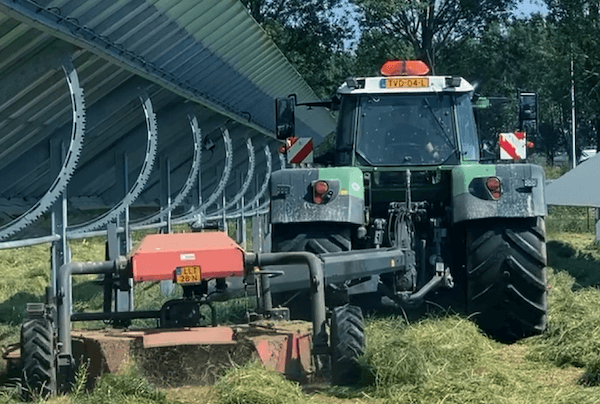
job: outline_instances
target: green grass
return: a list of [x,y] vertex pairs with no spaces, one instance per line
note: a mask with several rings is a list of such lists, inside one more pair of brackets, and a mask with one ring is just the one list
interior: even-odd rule
[[[510,345],[503,345],[488,338],[469,320],[458,316],[430,317],[409,325],[400,317],[371,317],[367,324],[368,349],[361,361],[363,372],[362,384],[353,388],[331,388],[319,393],[307,394],[296,384],[253,363],[230,371],[213,387],[219,403],[310,403],[327,402],[428,403],[505,403],[509,404],[558,403],[600,403],[600,292],[600,250],[590,232],[557,232],[549,227],[548,253],[549,313],[548,333]],[[49,249],[48,245],[0,251],[0,266],[3,270],[3,281],[0,285],[0,333],[3,345],[18,340],[18,325],[22,319],[25,302],[42,298],[48,280],[49,266]],[[54,403],[169,403],[166,395],[153,387],[132,368],[121,374],[103,376],[94,391],[88,393],[79,388],[77,393],[50,400]],[[76,279],[74,289],[78,309],[95,310],[101,307],[101,289],[89,278]],[[161,295],[158,284],[140,284],[135,289],[136,309],[158,308],[168,297]],[[103,260],[104,244],[101,239],[72,241],[73,260]],[[251,301],[240,299],[219,304],[219,322],[234,321],[244,313]],[[0,390],[0,404],[19,402],[13,391]],[[560,214],[554,220],[561,221]]]

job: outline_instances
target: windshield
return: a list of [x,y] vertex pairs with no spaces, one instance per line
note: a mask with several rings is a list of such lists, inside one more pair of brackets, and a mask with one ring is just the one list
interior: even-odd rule
[[371,95],[361,96],[359,101],[361,113],[359,117],[356,150],[360,163],[366,165],[434,165],[458,163],[455,125],[453,121],[452,100],[453,95],[447,94],[396,94],[392,95]]

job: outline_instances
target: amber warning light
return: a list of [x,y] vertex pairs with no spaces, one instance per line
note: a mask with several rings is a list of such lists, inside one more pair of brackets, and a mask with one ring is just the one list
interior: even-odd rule
[[382,76],[425,76],[430,72],[429,68],[423,61],[415,60],[404,61],[398,60],[388,61],[382,66],[381,71]]

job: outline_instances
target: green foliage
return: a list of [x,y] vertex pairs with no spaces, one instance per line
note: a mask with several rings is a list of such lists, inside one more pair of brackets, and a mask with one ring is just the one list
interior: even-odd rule
[[404,59],[415,59],[414,49],[406,41],[399,41],[395,38],[382,32],[376,30],[368,31],[364,31],[360,39],[356,52],[356,62],[355,73],[359,76],[375,76],[380,75],[380,70],[382,66],[387,60]]
[[100,377],[97,382],[96,387],[92,392],[86,393],[79,392],[79,394],[69,396],[73,404],[119,404],[124,403],[165,404],[169,403],[164,393],[156,389],[148,383],[148,381],[138,375],[131,365],[122,374],[106,374]]
[[75,380],[73,384],[73,387],[71,391],[71,396],[76,399],[82,397],[85,393],[86,385],[88,376],[89,362],[83,362],[79,367],[75,375]]
[[549,206],[548,212],[549,214],[546,221],[547,231],[551,233],[567,232],[572,233],[595,233],[595,213],[593,209],[583,207],[561,206]]
[[16,388],[13,388],[9,389],[4,389],[0,390],[0,404],[18,404],[23,402],[21,401],[19,397],[19,393]]
[[233,369],[226,374],[216,385],[219,395],[221,404],[299,404],[307,402],[307,398],[302,392],[300,386],[296,383],[288,381],[280,374],[272,371],[267,371],[259,362],[252,362],[247,365]]
[[368,32],[381,33],[387,37],[401,43],[410,44],[416,58],[427,62],[435,73],[437,69],[438,58],[440,51],[453,42],[458,41],[466,37],[476,35],[484,29],[489,21],[503,21],[508,15],[508,11],[516,2],[512,0],[498,0],[483,2],[450,0],[438,1],[431,0],[415,2],[410,1],[364,0],[354,0],[364,17],[360,20],[363,33]]
[[587,363],[585,367],[585,373],[580,377],[579,381],[582,385],[587,386],[600,386],[600,357],[596,357]]
[[25,314],[26,303],[41,301],[46,287],[49,283],[49,264],[50,250],[48,245],[39,245],[30,247],[4,250],[0,250],[0,271],[2,278],[0,285],[0,318],[3,323],[12,324],[20,324]]
[[341,0],[250,0],[245,3],[253,17],[263,28],[307,82],[315,91],[319,97],[329,97],[343,79],[347,77],[352,58],[350,54],[344,52],[344,41],[351,38],[353,31],[348,19],[343,13],[336,13],[335,10],[346,3]]
[[551,180],[559,178],[570,170],[570,166],[567,164],[559,166],[557,166],[543,165],[543,166],[545,173],[546,179]]

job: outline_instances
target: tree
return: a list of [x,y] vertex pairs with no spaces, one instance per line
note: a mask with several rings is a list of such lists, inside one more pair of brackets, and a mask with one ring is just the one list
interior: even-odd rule
[[395,40],[408,43],[412,46],[415,57],[426,62],[435,74],[438,53],[446,46],[467,36],[475,36],[483,31],[490,21],[504,20],[508,15],[511,8],[516,4],[517,0],[356,0],[352,0],[359,8],[362,14],[361,26],[364,33],[379,33]]
[[348,19],[341,10],[347,5],[345,0],[247,0],[246,5],[251,14],[273,40],[302,76],[320,97],[328,97],[341,81],[347,77],[348,71],[352,69],[353,57],[344,50],[344,41],[352,37],[353,31]]
[[[581,124],[576,125],[582,129],[581,134],[585,134],[587,129],[591,139],[595,133],[595,141],[597,149],[600,150],[600,39],[597,34],[600,30],[600,2],[596,0],[546,0],[549,10],[549,20],[555,24],[562,40],[562,51],[573,60],[578,120]],[[584,140],[584,137],[578,136],[578,140]],[[584,147],[590,144],[578,144]]]

